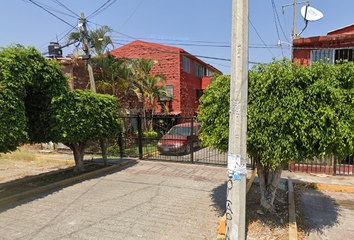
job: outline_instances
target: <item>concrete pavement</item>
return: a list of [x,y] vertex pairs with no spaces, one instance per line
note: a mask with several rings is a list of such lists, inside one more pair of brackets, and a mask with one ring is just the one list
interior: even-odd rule
[[319,189],[314,189],[310,187],[300,196],[298,205],[295,207],[303,210],[302,211],[306,214],[306,223],[311,226],[311,230],[307,234],[309,240],[333,240],[338,239],[343,240],[350,239],[354,239],[354,176],[336,175],[337,176],[312,175],[308,173],[297,173],[284,171],[282,175],[282,180],[291,179],[295,182],[309,184],[309,186],[314,186]]
[[311,231],[307,233],[309,240],[333,240],[338,239],[343,240],[350,239],[354,239],[354,193],[324,191],[309,189],[301,195],[299,205],[297,206],[305,212],[307,217],[306,221],[311,227]]
[[0,239],[117,239],[216,239],[220,219],[225,210],[226,192],[226,172],[224,167],[219,167],[173,163],[147,162],[141,161],[135,164],[81,182],[40,194],[10,205],[0,208]]

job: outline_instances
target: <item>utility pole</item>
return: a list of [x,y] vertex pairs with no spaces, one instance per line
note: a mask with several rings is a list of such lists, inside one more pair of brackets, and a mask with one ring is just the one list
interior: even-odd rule
[[231,48],[231,70],[230,95],[229,139],[228,170],[227,192],[226,215],[226,232],[225,239],[230,240],[245,240],[246,199],[246,177],[241,175],[247,173],[246,167],[247,159],[247,148],[246,144],[247,124],[247,110],[248,88],[248,61],[249,9],[249,0],[232,0],[232,25]]
[[[282,6],[283,13],[284,15],[284,7],[289,6],[293,6],[293,23],[292,36],[292,40],[296,39],[298,36],[296,26],[296,19],[297,9],[297,5],[300,4],[306,3],[308,5],[311,3],[308,1],[297,2],[297,0],[294,0],[294,3],[290,4],[287,4]],[[300,35],[302,33],[301,31]]]
[[294,7],[293,12],[294,10],[293,15],[294,15],[293,18],[293,25],[292,40],[293,40],[297,38],[297,33],[296,24],[296,20],[297,4],[297,0],[294,0]]
[[[83,49],[85,53],[84,59],[88,60],[87,61],[87,66],[89,75],[90,85],[90,89],[95,93],[97,92],[96,89],[93,72],[93,68],[90,59],[91,58],[90,53],[89,36],[87,30],[86,22],[87,22],[85,18],[84,13],[80,13],[80,21],[78,25],[78,27],[80,34],[80,40],[83,44]],[[100,142],[100,146],[101,148],[103,161],[105,166],[108,166],[107,151],[107,144],[106,140],[102,139],[98,142]]]
[[87,64],[89,76],[90,81],[91,89],[95,94],[96,92],[96,88],[94,79],[93,70],[90,60],[90,53],[89,46],[90,48],[89,41],[89,36],[87,31],[86,20],[84,16],[84,13],[81,13],[80,16],[80,21],[78,25],[78,27],[80,34],[80,39],[83,44],[83,49],[85,53],[85,59],[87,59]]

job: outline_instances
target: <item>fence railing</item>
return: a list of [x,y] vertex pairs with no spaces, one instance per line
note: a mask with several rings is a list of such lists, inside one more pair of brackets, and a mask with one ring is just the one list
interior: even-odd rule
[[289,171],[300,172],[316,173],[320,174],[320,173],[332,175],[332,174],[343,175],[354,175],[353,167],[354,165],[354,156],[348,156],[347,158],[340,161],[333,156],[329,156],[331,157],[316,158],[297,163],[295,162],[289,162],[288,169]]

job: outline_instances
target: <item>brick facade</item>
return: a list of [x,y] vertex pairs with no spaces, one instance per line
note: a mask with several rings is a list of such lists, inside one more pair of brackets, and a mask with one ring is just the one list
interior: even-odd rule
[[[197,90],[203,90],[208,84],[203,84],[202,77],[195,77],[194,66],[195,62],[211,72],[215,72],[222,74],[220,71],[190,54],[181,48],[146,42],[138,40],[111,51],[110,53],[117,58],[127,57],[125,58],[146,58],[150,57],[159,62],[160,63],[153,67],[151,74],[162,73],[166,76],[166,86],[173,86],[173,100],[165,103],[169,108],[171,114],[177,114],[181,113],[181,116],[194,116],[199,104],[197,101]],[[183,56],[189,59],[190,63],[190,73],[183,71]],[[158,109],[157,113],[162,109]],[[203,82],[206,83],[207,79]]]
[[294,39],[293,42],[293,57],[292,62],[298,62],[302,65],[311,65],[311,51],[314,50],[338,49],[353,48],[354,46],[354,24],[346,27],[332,31],[328,32],[328,34],[324,36],[320,36]]
[[[66,58],[57,58],[57,59],[63,67],[62,71],[69,77],[68,81],[71,89],[82,89],[80,90],[90,89],[89,80],[89,76],[87,68],[86,60]],[[117,89],[115,95],[119,101],[119,109],[137,109],[142,108],[142,102],[138,100],[137,96],[135,94],[125,93],[119,92]],[[97,90],[98,93],[103,93],[112,94],[112,91],[105,91]]]

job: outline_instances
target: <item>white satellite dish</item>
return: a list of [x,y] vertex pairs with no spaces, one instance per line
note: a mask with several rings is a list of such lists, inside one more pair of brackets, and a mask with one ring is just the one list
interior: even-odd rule
[[312,7],[308,6],[303,6],[301,9],[301,13],[305,20],[312,21],[316,21],[322,18],[323,16],[323,14],[318,10]]

